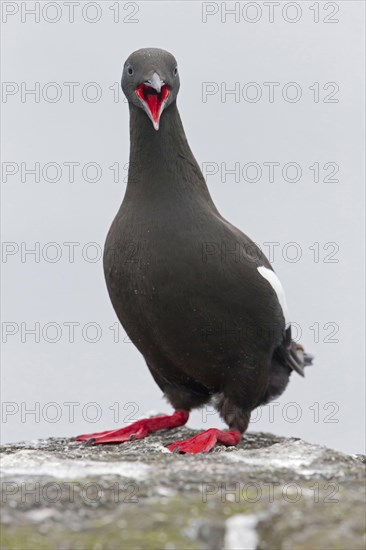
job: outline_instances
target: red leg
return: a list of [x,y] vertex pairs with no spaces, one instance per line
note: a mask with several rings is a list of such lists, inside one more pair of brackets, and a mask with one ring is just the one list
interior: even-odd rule
[[96,433],[81,435],[75,438],[78,441],[89,441],[94,444],[113,443],[118,443],[128,441],[131,439],[142,439],[149,434],[159,430],[178,427],[184,425],[187,421],[189,417],[189,413],[186,411],[175,411],[173,415],[156,417],[140,420],[124,428]]
[[213,428],[207,430],[188,440],[175,442],[167,446],[168,449],[173,452],[186,453],[190,453],[194,454],[202,452],[208,453],[217,443],[222,443],[227,446],[233,446],[238,444],[241,438],[240,432],[236,430],[224,431]]

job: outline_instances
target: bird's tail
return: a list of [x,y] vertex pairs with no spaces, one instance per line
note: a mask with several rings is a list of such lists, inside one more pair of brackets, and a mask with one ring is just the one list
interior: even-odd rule
[[313,355],[306,353],[302,345],[292,340],[289,347],[286,348],[282,347],[278,348],[278,351],[283,363],[287,365],[293,370],[302,376],[304,376],[304,368],[312,364],[313,360]]
[[276,348],[272,359],[270,377],[268,387],[265,394],[257,405],[263,405],[280,396],[287,386],[292,371],[296,371],[299,375],[304,376],[304,368],[312,363],[313,357],[309,354],[305,352],[303,346],[291,340],[291,334],[288,330],[286,337],[289,339],[285,339],[280,346]]

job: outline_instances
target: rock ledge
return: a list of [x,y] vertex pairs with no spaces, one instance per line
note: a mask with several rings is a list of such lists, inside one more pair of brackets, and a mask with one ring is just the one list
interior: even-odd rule
[[106,550],[137,549],[150,550],[223,549],[227,550],[304,549],[365,549],[365,465],[362,456],[353,457],[294,438],[284,438],[262,433],[247,433],[242,443],[236,448],[219,447],[205,455],[178,455],[170,453],[164,446],[178,439],[185,439],[198,433],[186,428],[179,428],[120,445],[92,446],[67,439],[50,439],[2,446],[2,498],[3,502],[1,548],[5,550]]

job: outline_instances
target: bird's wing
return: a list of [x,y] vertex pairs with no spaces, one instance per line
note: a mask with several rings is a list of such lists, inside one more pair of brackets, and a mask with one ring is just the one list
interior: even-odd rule
[[304,377],[304,367],[312,363],[312,356],[306,353],[301,345],[292,340],[291,331],[291,326],[289,321],[287,304],[284,290],[279,278],[274,271],[269,261],[265,255],[256,244],[237,228],[220,216],[222,221],[234,234],[243,244],[250,257],[250,261],[254,262],[257,268],[258,275],[264,278],[270,284],[276,295],[282,310],[285,321],[285,327],[281,344],[276,348],[275,353],[282,364],[284,364]]

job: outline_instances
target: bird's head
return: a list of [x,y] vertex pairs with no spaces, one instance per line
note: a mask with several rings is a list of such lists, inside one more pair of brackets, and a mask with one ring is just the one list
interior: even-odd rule
[[176,98],[180,84],[177,63],[173,55],[164,50],[155,48],[146,48],[135,51],[129,56],[124,65],[122,77],[122,89],[129,103],[144,110],[151,121],[155,130],[159,129],[160,118],[163,112]]

